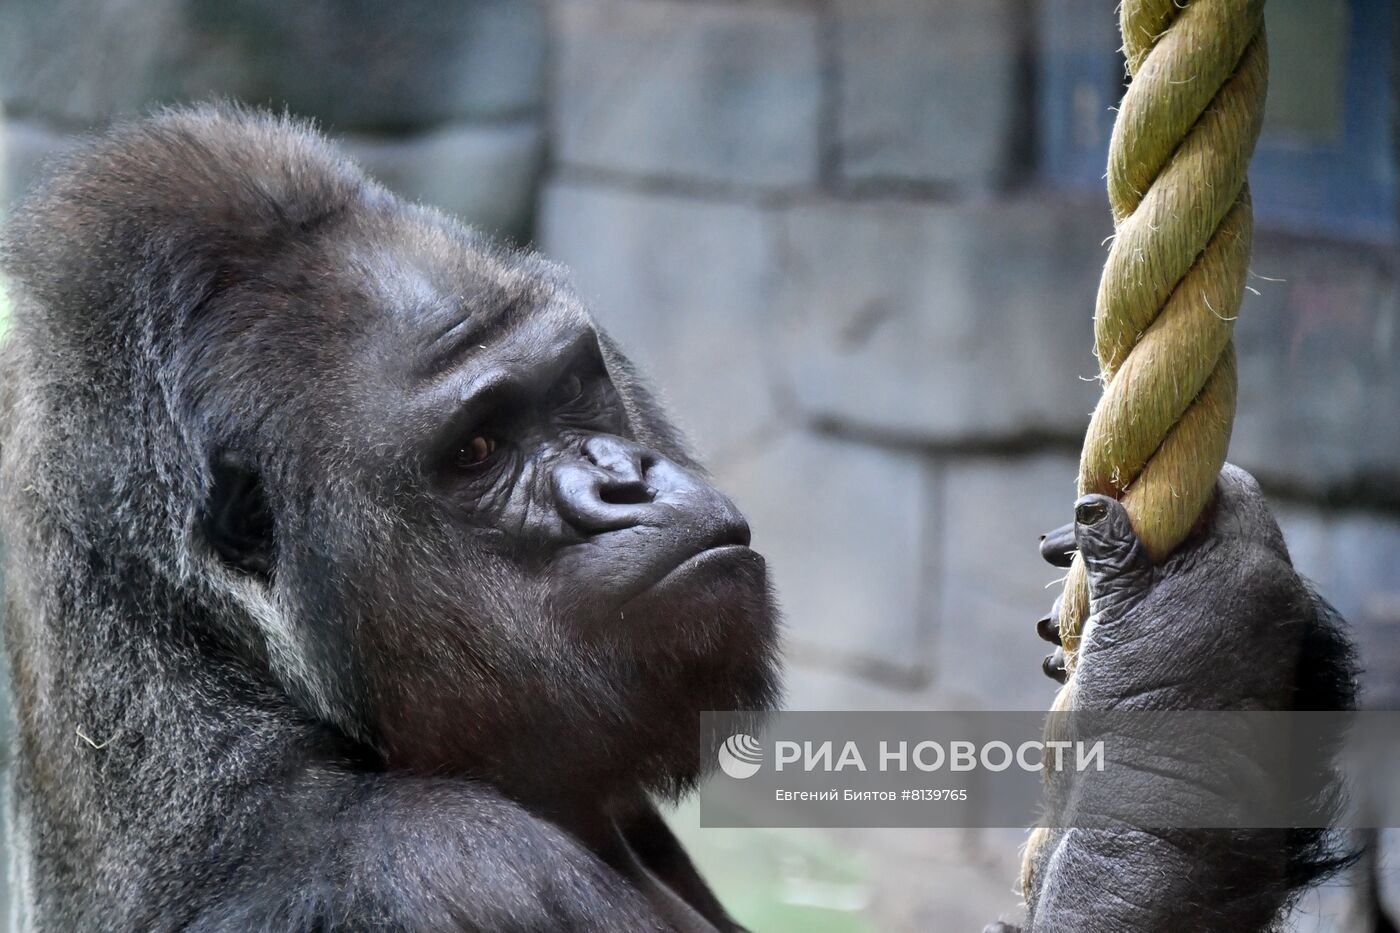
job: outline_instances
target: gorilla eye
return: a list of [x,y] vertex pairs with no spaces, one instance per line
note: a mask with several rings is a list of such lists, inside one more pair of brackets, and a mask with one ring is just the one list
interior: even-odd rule
[[496,450],[497,444],[494,438],[479,435],[474,437],[457,452],[457,463],[462,466],[476,466],[487,460]]
[[583,381],[579,375],[575,373],[564,377],[553,389],[550,394],[550,401],[555,408],[563,407],[577,401],[583,394],[584,388]]

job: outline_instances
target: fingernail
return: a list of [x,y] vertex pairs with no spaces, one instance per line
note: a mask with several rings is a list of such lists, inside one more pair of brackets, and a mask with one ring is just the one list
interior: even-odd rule
[[1075,519],[1079,524],[1088,525],[1094,525],[1105,517],[1108,513],[1108,506],[1100,500],[1090,500],[1077,504],[1075,510]]
[[1059,621],[1047,615],[1036,622],[1036,629],[1037,635],[1043,640],[1058,645],[1062,644],[1059,632]]

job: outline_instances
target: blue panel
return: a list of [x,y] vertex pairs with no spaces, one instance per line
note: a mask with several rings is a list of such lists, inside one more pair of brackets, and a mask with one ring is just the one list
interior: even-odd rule
[[1302,147],[1265,137],[1257,148],[1250,174],[1258,218],[1263,225],[1297,231],[1390,242],[1400,234],[1397,218],[1397,165],[1395,145],[1396,77],[1394,71],[1397,20],[1394,0],[1351,0],[1342,134],[1335,144]]
[[1051,181],[1077,188],[1102,190],[1114,111],[1123,89],[1124,65],[1116,50],[1120,44],[1115,4],[1104,0],[1046,0],[1039,7],[1038,34],[1042,48],[1038,60],[1037,88],[1040,117],[1039,137],[1042,172]]
[[[1341,124],[1336,140],[1306,144],[1265,135],[1256,152],[1250,174],[1259,224],[1268,228],[1390,243],[1400,240],[1400,182],[1397,178],[1396,127],[1397,86],[1396,49],[1400,23],[1394,0],[1349,0]],[[1102,191],[1112,114],[1106,108],[1121,95],[1122,64],[1114,5],[1104,0],[1044,0],[1040,15],[1039,97],[1041,174],[1053,184]]]

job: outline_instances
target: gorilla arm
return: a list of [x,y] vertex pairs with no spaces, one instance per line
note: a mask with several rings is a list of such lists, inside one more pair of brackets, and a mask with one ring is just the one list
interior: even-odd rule
[[[365,929],[397,931],[577,931],[713,929],[704,924],[688,926],[666,920],[637,885],[550,823],[536,817],[486,784],[463,780],[368,774],[310,761],[279,785],[258,784],[224,819],[231,829],[224,836],[242,847],[235,877],[187,928],[195,931]],[[227,866],[234,854],[222,851],[216,858]]]
[[[1280,532],[1251,476],[1227,464],[1206,529],[1159,566],[1152,566],[1117,500],[1089,495],[1078,502],[1072,538],[1064,529],[1047,536],[1043,551],[1051,562],[1064,565],[1076,545],[1088,569],[1091,607],[1076,673],[1066,689],[1070,710],[1339,710],[1353,705],[1354,687],[1349,645],[1329,609],[1295,574]],[[1330,855],[1320,831],[1257,830],[1237,831],[1072,828],[1055,832],[1035,854],[1026,930],[1119,933],[1147,931],[1252,931],[1268,929],[1299,890],[1346,861]],[[1235,760],[1225,776],[1198,762],[1164,769],[1159,762],[1136,771],[1135,785],[1157,798],[1196,802],[1203,812],[1219,812],[1235,801],[1278,789],[1264,769]],[[1064,826],[1094,815],[1095,783],[1089,777],[1056,804],[1052,777],[1051,798]],[[1063,652],[1058,650],[1046,660],[1047,673],[1063,680]],[[1037,626],[1043,636],[1058,643],[1055,611]],[[995,924],[988,931],[1013,929]]]

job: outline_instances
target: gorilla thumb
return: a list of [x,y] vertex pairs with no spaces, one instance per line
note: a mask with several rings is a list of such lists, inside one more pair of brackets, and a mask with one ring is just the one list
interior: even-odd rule
[[1134,600],[1145,593],[1151,582],[1152,567],[1145,550],[1133,529],[1126,511],[1120,502],[1107,495],[1085,495],[1076,502],[1074,530],[1076,545],[1086,568],[1089,584],[1091,612],[1097,614],[1103,609]]

